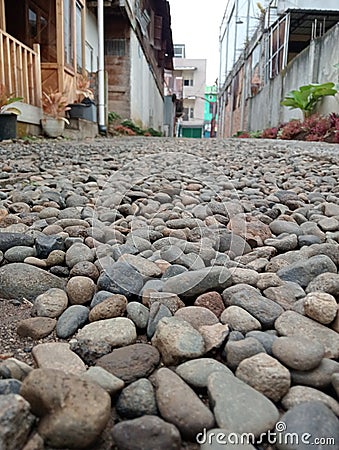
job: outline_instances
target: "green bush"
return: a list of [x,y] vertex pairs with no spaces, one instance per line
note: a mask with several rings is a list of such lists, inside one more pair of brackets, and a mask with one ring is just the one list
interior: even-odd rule
[[251,131],[250,133],[250,137],[253,138],[260,138],[262,133],[262,130],[259,130],[255,131]]
[[146,129],[143,129],[134,123],[131,119],[127,119],[121,120],[121,118],[116,112],[111,112],[108,114],[108,118],[110,126],[109,131],[114,135],[120,135],[118,134],[133,136],[137,135],[142,136],[147,136],[162,137],[162,132],[158,131],[151,127]]
[[114,112],[109,112],[108,115],[108,122],[111,123],[112,123],[121,119],[121,116],[118,114]]
[[142,135],[144,134],[144,130],[143,130],[138,126],[131,120],[130,119],[126,119],[121,122],[121,125],[130,129],[136,133],[138,135]]
[[144,131],[146,132],[143,134],[147,135],[145,134],[150,134],[151,136],[158,137],[162,137],[162,132],[156,130],[152,128],[148,128],[148,129]]

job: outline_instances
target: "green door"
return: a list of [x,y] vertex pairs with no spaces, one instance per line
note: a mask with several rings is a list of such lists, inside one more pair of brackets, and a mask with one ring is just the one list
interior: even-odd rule
[[182,137],[189,138],[201,138],[202,136],[202,128],[188,128],[184,127],[186,128],[182,128]]

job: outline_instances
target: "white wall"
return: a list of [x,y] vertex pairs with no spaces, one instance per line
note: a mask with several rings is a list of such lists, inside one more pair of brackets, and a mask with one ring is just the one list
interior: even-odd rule
[[163,127],[163,115],[164,101],[162,95],[159,91],[151,70],[137,38],[132,29],[131,32],[130,44],[131,66],[131,72],[130,76],[131,90],[131,119],[140,126],[145,128],[150,127],[162,131]]
[[92,12],[87,9],[86,20],[86,49],[85,53],[86,57],[86,67],[85,67],[88,72],[96,72],[98,69],[97,65],[98,57],[98,34],[97,21],[96,17]]

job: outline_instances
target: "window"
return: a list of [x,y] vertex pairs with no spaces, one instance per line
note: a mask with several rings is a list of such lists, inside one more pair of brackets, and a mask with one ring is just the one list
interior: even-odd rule
[[154,48],[158,50],[161,50],[162,48],[162,36],[163,20],[162,16],[159,16],[155,15],[154,18]]
[[30,8],[28,13],[29,17],[29,30],[30,38],[34,39],[32,40],[36,39],[38,33],[38,29],[37,14],[31,9]]
[[110,40],[105,40],[105,55],[112,56],[125,56],[126,52],[126,43],[125,39],[108,39]]
[[193,79],[184,79],[184,86],[188,86],[193,87]]
[[174,46],[174,57],[179,58],[185,58],[185,45],[183,44],[177,44],[175,45]]
[[92,46],[86,41],[85,45],[86,67],[86,71],[90,73],[94,72],[95,71],[94,66],[94,50]]
[[33,47],[34,44],[40,44],[40,53],[42,62],[52,62],[56,61],[56,21],[55,4],[51,3],[47,5],[43,2],[33,1],[29,1],[27,6],[28,24],[26,35],[26,39],[24,41],[29,47]]
[[72,66],[74,65],[74,55],[73,34],[73,19],[72,21],[73,13],[72,9],[73,4],[73,0],[64,0],[64,50],[65,64]]
[[82,40],[82,6],[77,0],[76,5],[76,53],[77,71],[80,73],[83,65],[83,61]]
[[83,0],[63,0],[64,16],[64,61],[67,66],[81,73],[83,68],[84,54],[84,37],[83,28],[84,15]]
[[188,121],[189,119],[189,108],[183,108],[183,115],[182,117],[183,121]]
[[189,121],[190,119],[194,119],[194,108],[192,107],[187,107],[183,108],[183,115],[182,117],[183,121]]

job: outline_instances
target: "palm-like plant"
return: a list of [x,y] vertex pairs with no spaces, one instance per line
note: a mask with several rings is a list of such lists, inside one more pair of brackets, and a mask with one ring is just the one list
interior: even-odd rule
[[18,108],[14,107],[6,107],[9,105],[15,102],[23,101],[23,97],[16,97],[15,98],[14,93],[8,93],[7,89],[6,89],[5,85],[0,83],[0,114],[9,113],[19,115],[22,113],[21,112]]
[[45,115],[57,119],[61,119],[68,123],[68,121],[65,117],[65,112],[70,109],[67,105],[68,105],[68,99],[62,92],[50,90],[49,92],[44,91],[42,100],[43,110]]
[[92,100],[93,100],[94,96],[93,90],[90,87],[90,80],[87,75],[79,74],[77,75],[76,84],[76,92],[78,99],[79,103],[84,98],[88,98]]

